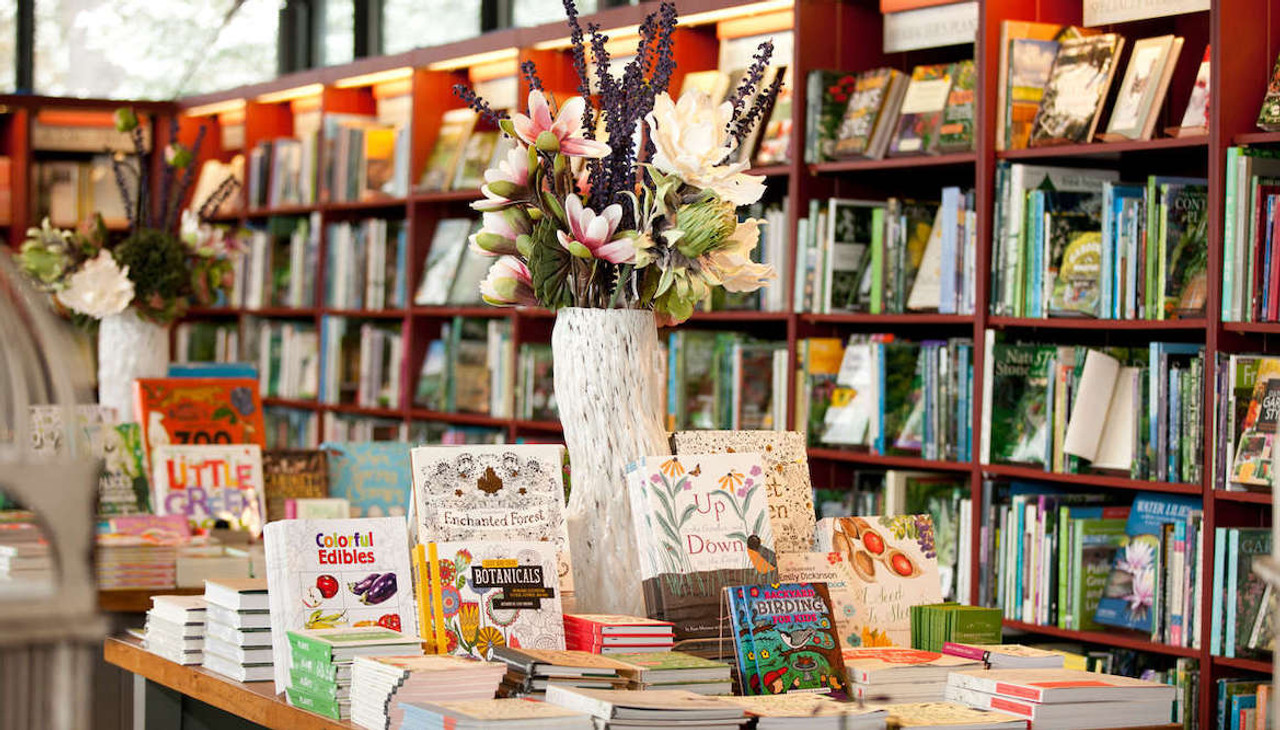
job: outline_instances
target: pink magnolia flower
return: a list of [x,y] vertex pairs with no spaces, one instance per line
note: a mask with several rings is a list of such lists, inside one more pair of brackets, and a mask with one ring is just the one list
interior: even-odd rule
[[479,284],[482,297],[487,303],[497,306],[536,306],[538,302],[533,289],[531,275],[526,265],[514,256],[502,256],[494,263],[485,279]]
[[532,90],[529,96],[529,115],[514,113],[511,120],[517,136],[528,145],[535,145],[539,136],[548,131],[558,140],[560,151],[571,157],[585,157],[600,158],[608,155],[611,151],[608,145],[595,140],[588,140],[582,136],[581,119],[586,103],[581,97],[574,97],[559,107],[557,116],[553,119],[549,105],[544,94],[538,90]]
[[470,236],[472,250],[481,255],[492,256],[513,255],[517,253],[516,240],[519,232],[515,230],[502,214],[498,212],[484,212],[483,217],[483,225],[480,231]]
[[565,211],[570,229],[568,233],[562,230],[557,232],[561,245],[575,255],[585,258],[590,257],[604,260],[617,264],[633,262],[635,254],[635,248],[630,238],[613,239],[622,215],[622,207],[616,203],[607,207],[598,215],[592,210],[583,206],[578,195],[571,195],[566,199]]
[[495,167],[487,169],[484,174],[485,184],[480,189],[486,200],[473,202],[472,208],[481,211],[493,210],[503,207],[511,202],[510,196],[515,189],[521,189],[527,186],[529,174],[527,149],[514,143],[502,161]]

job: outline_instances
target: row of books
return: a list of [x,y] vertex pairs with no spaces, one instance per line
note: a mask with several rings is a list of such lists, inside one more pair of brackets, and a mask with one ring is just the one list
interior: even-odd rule
[[1207,287],[1207,181],[1203,179],[1150,176],[1145,185],[1121,184],[1115,171],[1000,163],[997,169],[997,241],[993,259],[992,314],[1021,317],[1082,316],[1110,319],[1168,319],[1203,316]]
[[781,430],[786,420],[788,395],[786,385],[788,356],[785,343],[759,341],[742,332],[682,329],[669,333],[666,345],[666,391],[667,419],[671,429],[720,429]]
[[[320,180],[320,201],[325,202],[346,202],[407,197],[409,185],[409,140],[408,109],[398,109],[388,110],[378,116],[354,114],[324,114],[320,131],[322,166]],[[390,100],[380,99],[379,107],[387,106]]]
[[1224,321],[1255,322],[1280,320],[1280,293],[1276,289],[1280,276],[1280,237],[1275,235],[1277,201],[1280,201],[1280,161],[1269,148],[1232,146],[1227,149],[1224,202],[1222,317]]
[[1080,473],[1087,469],[1118,470],[1131,478],[1165,482],[1198,483],[1204,468],[1202,450],[1197,444],[1207,422],[1202,405],[1205,374],[1203,345],[1153,342],[1146,348],[1110,348],[1106,351],[1077,347],[1001,342],[994,332],[988,332],[986,347],[987,376],[984,385],[982,463],[1036,464],[1051,472]]
[[314,213],[306,217],[270,217],[264,227],[252,229],[246,240],[247,251],[235,260],[235,281],[229,299],[230,305],[254,309],[270,307],[306,308],[314,306],[320,245],[320,214]]
[[189,320],[176,323],[174,327],[174,361],[178,363],[217,363],[238,361],[241,355],[239,324],[214,321]]
[[[33,163],[31,172],[32,188],[32,220],[38,223],[47,216],[54,227],[74,228],[97,213],[101,215],[107,228],[120,229],[127,227],[129,219],[115,176],[110,155],[99,154],[86,161],[48,160]],[[137,187],[137,181],[127,174],[123,178],[132,198]],[[7,216],[11,208],[11,203],[4,208]],[[130,157],[125,164],[134,164]],[[2,186],[11,190],[11,184]]]
[[260,392],[265,397],[312,400],[318,396],[320,378],[319,341],[314,324],[307,322],[262,319],[253,321],[245,326],[256,328],[256,359]]
[[321,324],[319,342],[320,363],[318,369],[320,401],[329,404],[350,404],[370,408],[398,408],[401,402],[402,361],[404,356],[403,336],[400,325],[350,319],[343,317],[325,317]]
[[[320,428],[320,418],[318,413],[314,411],[273,405],[264,407],[264,443],[268,449],[313,448],[323,440]],[[329,421],[335,420],[330,416]]]
[[1217,680],[1217,700],[1216,727],[1232,730],[1266,730],[1273,726],[1274,710],[1271,706],[1274,700],[1272,684],[1259,681],[1236,678],[1226,678]]
[[801,243],[795,275],[795,310],[814,313],[859,312],[876,314],[933,311],[945,314],[969,314],[974,310],[977,220],[972,191],[950,186],[941,190],[941,203],[890,198],[886,203],[841,199],[811,200],[809,216],[798,221],[798,235]]
[[[441,325],[440,336],[429,343],[415,387],[414,404],[427,410],[484,414],[499,418],[512,417],[515,408],[516,378],[516,356],[510,320],[501,319],[456,317]],[[546,389],[545,380],[541,386],[529,386]]]
[[1280,359],[1252,354],[1233,354],[1219,353],[1216,370],[1215,389],[1217,411],[1213,416],[1214,442],[1210,457],[1215,488],[1237,491],[1259,491],[1269,493],[1274,476],[1273,467],[1276,393],[1280,390]]
[[468,218],[444,218],[436,222],[424,265],[423,274],[414,296],[414,304],[421,306],[440,306],[445,305],[462,306],[480,303],[479,285],[488,272],[494,260],[471,249],[468,244],[470,236],[480,230],[480,219]]
[[1271,528],[1219,528],[1214,531],[1213,595],[1219,598],[1213,604],[1210,632],[1210,652],[1219,656],[1270,659],[1275,648],[1274,621],[1276,599],[1273,586],[1252,568],[1256,562],[1270,557],[1273,548]]
[[317,181],[319,137],[315,132],[296,138],[284,137],[259,141],[249,153],[247,160],[247,200],[250,209],[256,209],[314,205],[317,201]]
[[973,60],[955,63],[916,66],[909,76],[893,68],[879,68],[856,73],[826,70],[810,71],[806,87],[806,131],[805,160],[809,163],[848,158],[880,159],[886,156],[910,156],[970,151],[973,147],[976,75]]
[[[330,224],[327,228],[326,269],[324,296],[326,306],[337,309],[354,310],[403,309],[407,300],[409,248],[406,221],[370,218],[356,223],[346,222]],[[315,272],[313,267],[302,272]]]
[[927,459],[968,460],[972,447],[972,425],[967,417],[973,393],[973,347],[970,339],[910,341],[890,335],[856,335],[844,343],[835,338],[811,338],[801,341],[797,372],[798,404],[796,424],[806,426],[812,444],[864,448],[878,454],[915,454]]

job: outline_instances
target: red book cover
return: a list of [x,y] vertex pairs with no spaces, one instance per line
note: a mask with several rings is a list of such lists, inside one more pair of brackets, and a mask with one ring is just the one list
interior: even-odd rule
[[1265,321],[1275,321],[1280,318],[1280,195],[1270,195],[1267,201],[1273,201],[1271,215],[1267,225],[1271,225],[1270,246],[1269,273],[1267,281],[1268,291]]
[[605,635],[616,636],[639,636],[672,635],[675,627],[671,622],[631,616],[596,614],[568,614],[563,618],[567,632],[590,635],[600,637]]
[[149,454],[152,446],[159,444],[256,444],[264,447],[264,423],[257,381],[253,379],[215,378],[156,378],[135,380],[135,414],[142,427]]

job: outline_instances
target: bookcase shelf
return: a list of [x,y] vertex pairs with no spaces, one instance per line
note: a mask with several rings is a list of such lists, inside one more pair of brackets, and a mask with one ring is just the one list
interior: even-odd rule
[[1214,665],[1235,670],[1242,670],[1270,674],[1272,670],[1272,661],[1249,658],[1235,657],[1226,657],[1214,655],[1212,661]]
[[330,316],[338,316],[350,318],[367,319],[402,319],[406,314],[406,310],[392,309],[377,310],[363,309],[354,310],[332,309],[323,309],[323,314]]
[[415,203],[436,203],[470,201],[482,198],[482,193],[478,190],[431,191],[416,191],[410,194],[410,200]]
[[789,176],[792,172],[792,166],[789,164],[777,164],[772,165],[753,167],[747,170],[748,173],[767,177],[780,177]]
[[401,214],[407,202],[407,198],[387,198],[380,199],[344,202],[336,202],[324,204],[322,208],[325,212],[336,213],[344,213],[349,212],[356,213],[386,211],[390,210]]
[[816,163],[807,166],[812,174],[835,174],[855,172],[867,172],[881,170],[894,170],[914,168],[937,168],[955,166],[975,165],[978,156],[973,151],[947,154],[906,157],[888,157],[881,159],[855,159]]
[[1214,498],[1221,501],[1270,505],[1273,502],[1271,493],[1234,491],[1216,489],[1212,491]]
[[364,416],[374,418],[403,419],[404,415],[403,411],[397,408],[360,406],[352,404],[321,404],[320,407],[324,410],[346,415]]
[[1238,145],[1265,144],[1273,144],[1280,143],[1280,132],[1259,131],[1236,134],[1232,139],[1233,144]]
[[512,424],[512,419],[500,418],[482,414],[441,412],[417,408],[410,408],[410,415],[411,419],[460,425],[504,428]]
[[889,468],[959,472],[969,472],[972,468],[971,463],[924,459],[919,457],[896,455],[883,455],[866,452],[832,448],[811,448],[807,451],[811,460],[821,460],[859,464]]
[[412,316],[426,318],[451,318],[456,316],[471,317],[482,317],[499,318],[513,316],[517,310],[508,308],[501,308],[485,305],[483,306],[465,306],[453,307],[447,306],[413,307],[409,310]]
[[1157,138],[1149,140],[1130,140],[1114,142],[1099,142],[999,151],[995,152],[997,159],[1016,160],[1042,160],[1087,157],[1104,157],[1138,153],[1157,153],[1173,150],[1200,148],[1207,150],[1209,142],[1209,135]]
[[1006,619],[1003,623],[1006,628],[1019,631],[1075,641],[1129,649],[1171,656],[1201,658],[1202,650],[1195,648],[1175,646],[1151,641],[1138,632],[1099,632],[1062,629],[1055,626],[1047,626]]
[[988,326],[993,329],[1087,330],[1096,331],[1118,330],[1163,332],[1170,331],[1193,331],[1204,332],[1207,322],[1204,318],[1189,319],[1157,320],[1098,319],[1086,318],[1027,318],[994,316],[987,319]]
[[1221,325],[1225,331],[1229,332],[1249,334],[1280,334],[1280,322],[1226,322]]
[[801,321],[814,324],[851,324],[888,327],[898,325],[972,327],[975,319],[972,315],[925,313],[887,314],[845,313],[831,313],[825,314],[805,313],[800,315]]
[[312,308],[268,307],[254,309],[246,309],[242,310],[245,315],[257,317],[282,318],[314,318],[319,310]]
[[517,430],[537,431],[551,433],[563,433],[563,427],[559,421],[540,421],[534,420],[516,419],[513,424]]
[[981,465],[981,471],[991,475],[1011,479],[1047,482],[1059,484],[1088,486],[1096,488],[1119,489],[1156,492],[1172,494],[1202,495],[1202,485],[1141,480],[1100,474],[1080,474],[1049,472],[1034,467],[999,464]]
[[266,208],[250,209],[245,211],[244,217],[248,219],[257,219],[281,216],[303,216],[319,210],[321,206],[315,205],[297,205],[293,206],[281,206],[273,208]]
[[273,397],[262,397],[263,406],[311,410],[318,410],[322,408],[322,404],[313,399],[297,399]]

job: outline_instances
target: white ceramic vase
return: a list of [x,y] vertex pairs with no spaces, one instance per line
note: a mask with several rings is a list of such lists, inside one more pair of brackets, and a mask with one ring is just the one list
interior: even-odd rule
[[170,347],[169,328],[140,319],[132,307],[121,313],[100,320],[98,335],[98,378],[99,404],[114,408],[121,422],[135,422],[133,407],[133,381],[139,378],[165,377],[170,359]]
[[651,311],[566,308],[558,312],[552,335],[555,393],[570,460],[571,490],[567,511],[578,612],[644,615],[642,583],[625,473],[627,464],[646,455],[670,455],[670,448],[663,422],[660,352],[655,321]]

